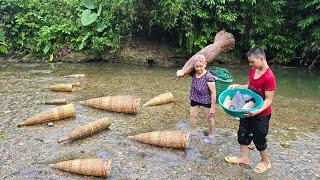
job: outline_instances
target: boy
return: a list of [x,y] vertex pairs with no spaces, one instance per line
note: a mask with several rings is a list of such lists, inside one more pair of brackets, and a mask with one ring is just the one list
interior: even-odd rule
[[238,133],[238,141],[240,145],[241,154],[240,157],[232,156],[228,156],[224,158],[228,163],[241,164],[250,164],[248,145],[253,141],[257,149],[260,153],[262,160],[253,170],[258,173],[262,173],[268,170],[271,166],[270,160],[268,155],[266,135],[268,134],[269,122],[271,115],[272,109],[271,105],[276,87],[276,79],[268,65],[266,60],[266,56],[264,50],[260,48],[256,48],[251,50],[246,54],[251,67],[249,74],[249,82],[245,85],[234,84],[229,86],[229,88],[248,88],[254,91],[260,95],[264,99],[264,103],[261,108],[247,113],[245,118],[241,118]]

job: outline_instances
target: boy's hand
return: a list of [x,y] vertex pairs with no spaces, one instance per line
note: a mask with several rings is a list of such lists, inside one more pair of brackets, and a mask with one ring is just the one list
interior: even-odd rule
[[256,115],[262,112],[261,109],[256,109],[258,110],[251,111],[244,114],[246,117],[251,117]]
[[231,84],[233,85],[229,85],[228,88],[229,89],[234,89],[238,87],[240,85],[236,84]]

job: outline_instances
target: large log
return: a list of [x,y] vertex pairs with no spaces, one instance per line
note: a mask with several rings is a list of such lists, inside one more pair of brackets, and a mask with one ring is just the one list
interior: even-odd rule
[[193,68],[194,60],[197,54],[198,55],[204,55],[208,64],[212,62],[221,52],[224,52],[229,50],[234,47],[235,43],[235,41],[234,36],[230,33],[223,31],[219,31],[216,35],[213,43],[209,45],[202,49],[191,57],[185,64],[182,69],[177,71],[177,75],[176,79],[189,75]]

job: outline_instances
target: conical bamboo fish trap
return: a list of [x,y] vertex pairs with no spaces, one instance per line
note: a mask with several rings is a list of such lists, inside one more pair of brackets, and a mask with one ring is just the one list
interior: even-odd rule
[[50,105],[64,105],[70,102],[66,99],[64,98],[62,99],[53,99],[47,100],[46,99],[45,104]]
[[76,83],[71,83],[76,87],[81,87],[82,86],[82,82],[74,82]]
[[160,146],[174,148],[178,148],[187,149],[189,145],[189,133],[182,131],[155,131],[153,132],[149,132],[140,134],[133,136],[128,137],[131,139],[132,139],[145,143]]
[[63,77],[72,78],[84,78],[85,76],[85,74],[72,74],[70,75],[65,76]]
[[164,93],[157,96],[153,98],[144,104],[143,106],[149,106],[158,105],[165,104],[173,102],[173,94],[170,92],[166,92],[168,93]]
[[85,124],[82,126],[76,128],[70,132],[70,133],[58,140],[59,143],[64,141],[71,140],[75,140],[79,139],[96,134],[97,133],[108,128],[110,125],[110,120],[109,122],[108,118],[102,118],[95,121]]
[[74,160],[64,161],[54,164],[50,164],[49,166],[61,170],[69,172],[71,172],[84,175],[94,176],[107,177],[110,175],[111,167],[111,160],[104,159],[100,159],[96,158],[97,159],[78,159]]
[[75,109],[72,103],[67,105],[60,106],[53,108],[49,109],[41,112],[40,113],[26,119],[27,120],[23,122],[19,124],[18,123],[18,127],[23,126],[32,125],[46,122],[55,121],[71,117],[75,116]]
[[[221,31],[216,34],[213,44],[211,44],[202,49],[191,57],[185,64],[182,69],[181,69],[184,75],[185,76],[186,76],[192,71],[194,62],[194,57],[195,59],[196,55],[204,55],[208,64],[210,63],[222,52],[229,50],[234,47],[235,43],[235,41],[234,36],[230,33],[223,31]],[[178,80],[181,77],[177,77]]]
[[84,101],[80,101],[81,104],[84,104],[91,107],[105,110],[117,112],[130,113],[136,114],[138,110],[139,100],[131,96],[107,96],[103,97],[95,98]]
[[73,92],[75,90],[75,86],[72,82],[71,84],[58,84],[50,86],[50,88],[52,91],[63,92]]

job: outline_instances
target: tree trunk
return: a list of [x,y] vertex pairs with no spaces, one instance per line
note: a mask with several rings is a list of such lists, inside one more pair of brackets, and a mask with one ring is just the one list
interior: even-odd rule
[[[192,70],[193,69],[194,59],[196,55],[200,55],[200,54],[205,56],[207,63],[208,64],[212,62],[213,62],[214,58],[215,58],[222,52],[227,51],[234,47],[235,43],[235,40],[232,34],[224,31],[221,31],[216,34],[213,44],[211,44],[202,49],[191,57],[185,64],[182,69],[181,69],[184,75],[182,76],[184,77],[188,75]],[[177,79],[181,78],[179,76],[175,78]]]

